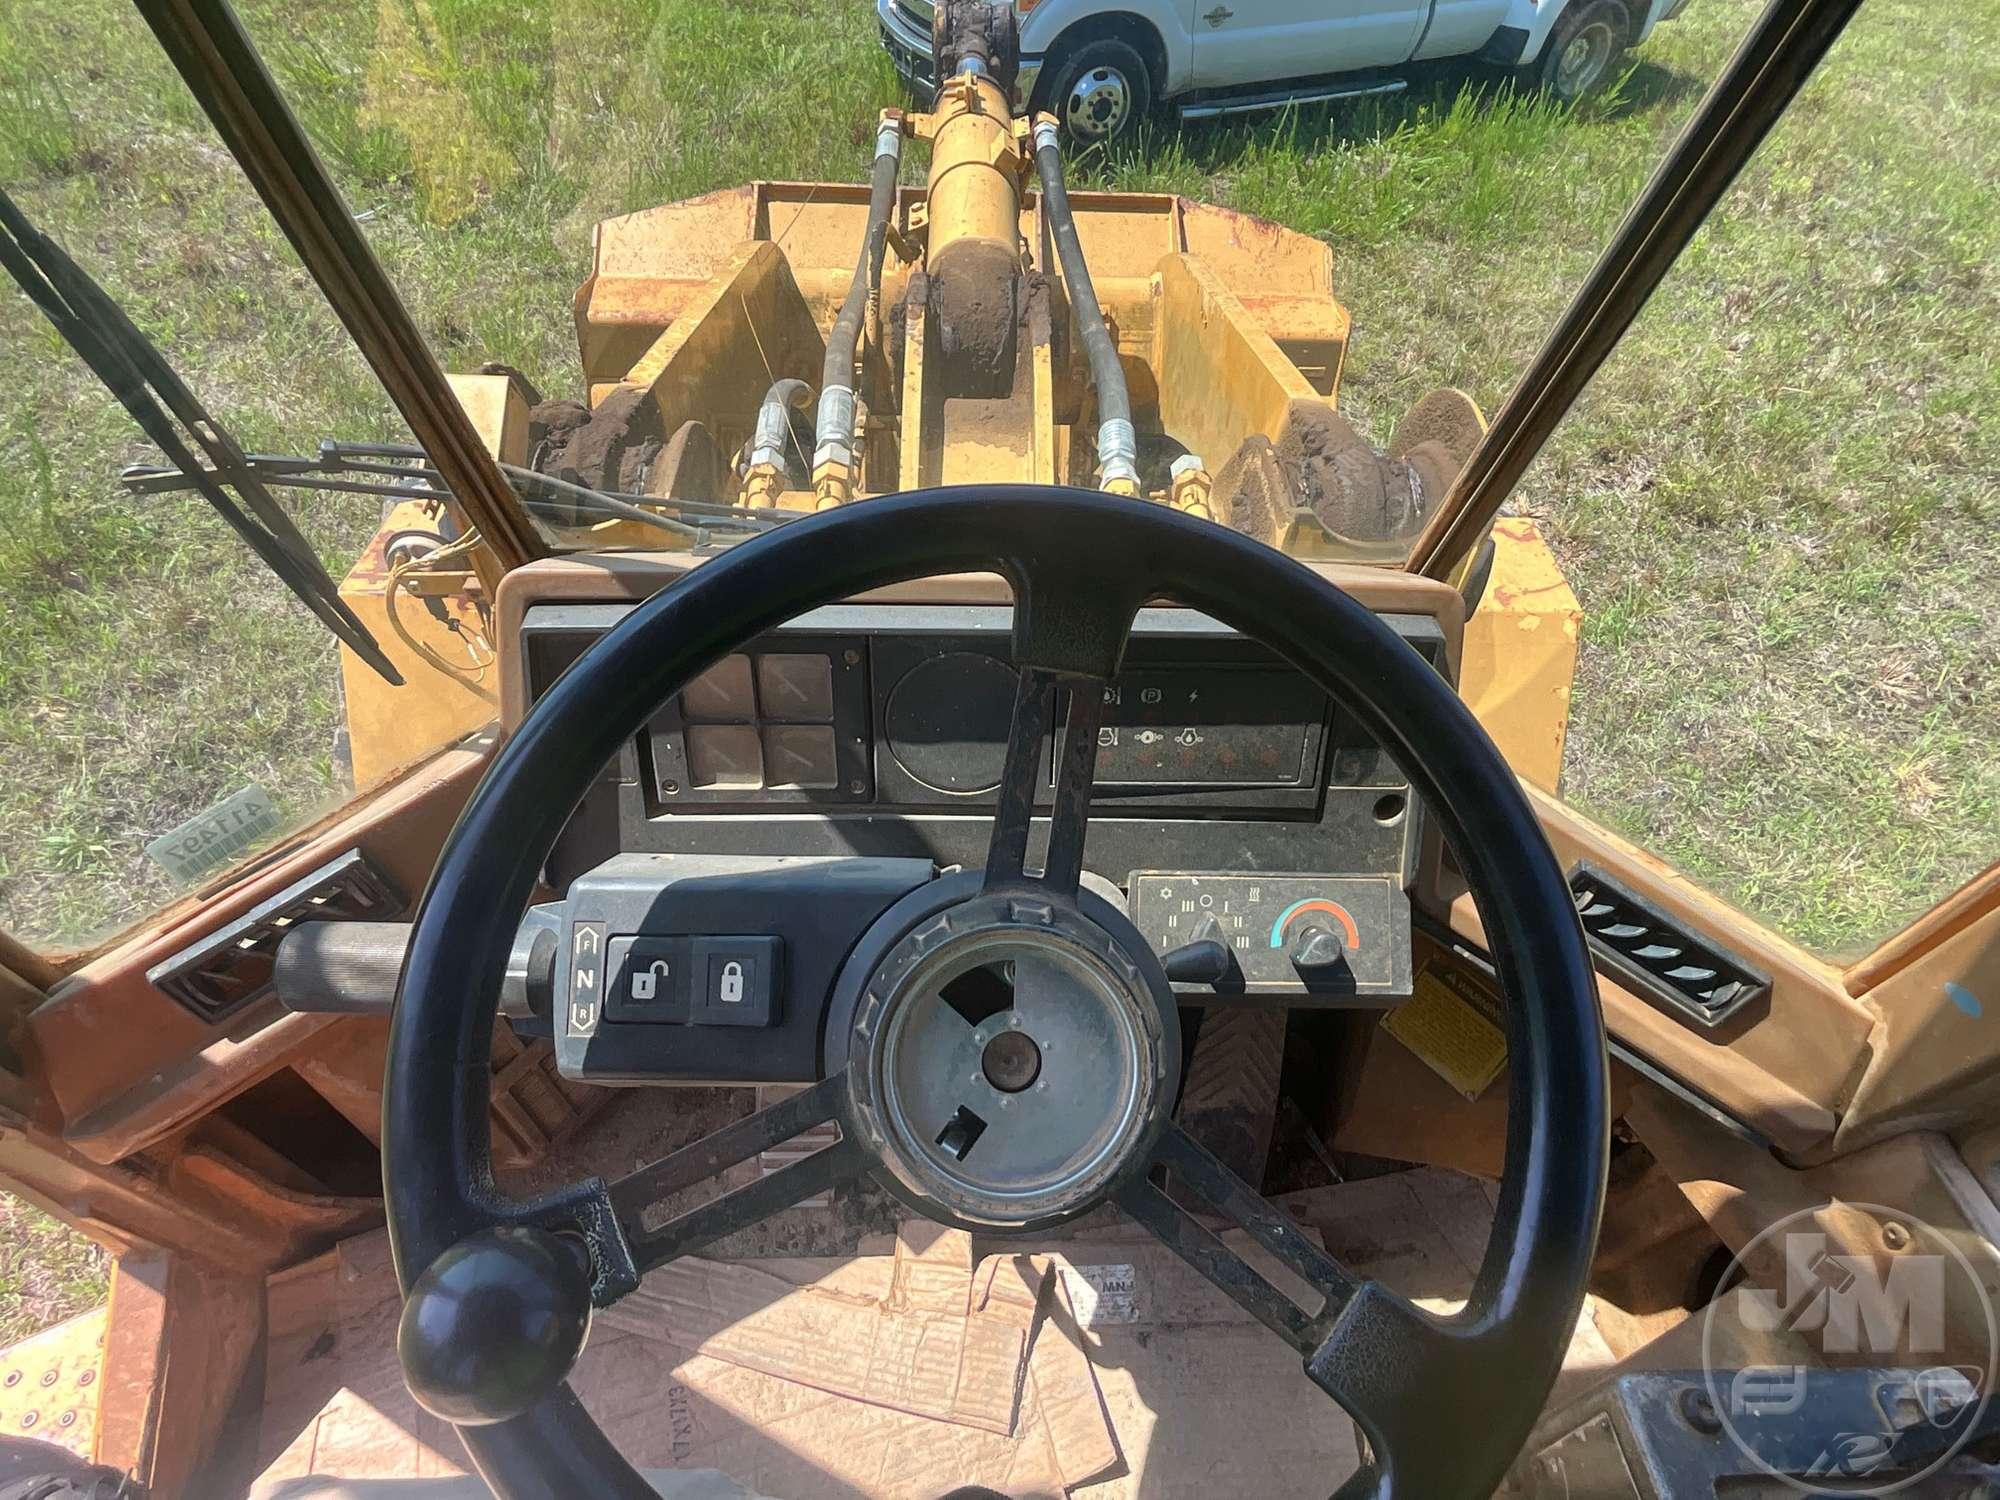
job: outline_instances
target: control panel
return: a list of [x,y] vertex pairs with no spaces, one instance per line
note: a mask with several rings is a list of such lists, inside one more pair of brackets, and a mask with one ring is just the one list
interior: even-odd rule
[[609,1084],[668,1078],[702,1082],[810,1082],[818,1077],[820,1032],[826,996],[854,938],[899,898],[933,878],[936,867],[923,859],[784,859],[627,853],[581,876],[571,887],[551,1009],[558,1063],[565,1076]]
[[1399,880],[1383,875],[1197,873],[1181,871],[1133,871],[1128,881],[1131,920],[1158,952],[1169,953],[1190,943],[1213,942],[1228,950],[1223,976],[1211,985],[1176,983],[1178,991],[1221,996],[1305,991],[1303,1003],[1330,1006],[1390,1006],[1411,995],[1411,938],[1409,900]]
[[1128,668],[1105,690],[1095,782],[1101,792],[1161,786],[1294,788],[1316,779],[1326,702],[1324,695],[1296,672],[1245,665],[1223,668],[1205,664]]

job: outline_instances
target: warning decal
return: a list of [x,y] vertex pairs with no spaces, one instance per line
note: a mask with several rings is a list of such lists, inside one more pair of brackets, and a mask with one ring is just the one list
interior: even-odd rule
[[1076,1265],[1064,1263],[1059,1268],[1079,1327],[1087,1328],[1098,1325],[1136,1322],[1139,1318],[1139,1289],[1135,1266],[1129,1263]]
[[1506,1063],[1507,1049],[1492,996],[1463,972],[1432,961],[1416,976],[1412,999],[1387,1013],[1381,1026],[1468,1100],[1475,1100],[1490,1086]]

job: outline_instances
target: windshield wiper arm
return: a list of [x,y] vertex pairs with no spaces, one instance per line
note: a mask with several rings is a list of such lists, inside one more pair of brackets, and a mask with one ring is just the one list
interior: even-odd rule
[[[265,487],[231,435],[202,406],[157,349],[91,277],[30,222],[6,193],[0,190],[0,263],[140,427],[146,436],[283,583],[340,640],[389,683],[400,687],[405,681],[366,626],[338,596],[337,587],[301,533]],[[204,466],[181,437],[183,429],[210,460]],[[220,476],[234,486],[244,503],[232,500]]]

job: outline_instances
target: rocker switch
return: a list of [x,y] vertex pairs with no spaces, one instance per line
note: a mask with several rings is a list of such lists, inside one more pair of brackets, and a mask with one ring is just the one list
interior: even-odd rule
[[611,938],[608,968],[611,980],[606,1017],[613,1022],[684,1023],[691,1018],[688,992],[689,948],[687,939],[663,935]]
[[691,1018],[695,1025],[750,1027],[769,1027],[777,1023],[776,1002],[782,953],[780,938],[752,936],[695,938],[693,971],[697,988]]

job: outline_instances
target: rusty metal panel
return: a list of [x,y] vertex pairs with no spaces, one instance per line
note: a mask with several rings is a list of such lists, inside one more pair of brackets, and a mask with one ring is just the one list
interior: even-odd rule
[[[865,232],[870,188],[865,184],[808,184],[774,183],[763,185],[754,237],[775,243],[784,253],[802,293],[822,331],[830,327],[851,282]],[[891,288],[907,270],[892,241],[884,262],[884,303],[892,304]]]
[[[1331,399],[1337,395],[1351,326],[1349,314],[1340,303],[1325,295],[1264,294],[1254,284],[1239,285],[1238,296],[1247,314],[1265,330],[1318,394]],[[1227,285],[1231,281],[1226,273],[1219,273]]]
[[1182,249],[1206,262],[1226,284],[1245,292],[1310,299],[1331,299],[1334,293],[1332,249],[1323,242],[1259,217],[1182,198],[1179,202],[1184,238]]
[[617,381],[679,315],[682,309],[720,270],[736,246],[755,235],[757,186],[750,184],[604,221],[595,227],[591,273],[576,294],[574,311],[585,385]]

